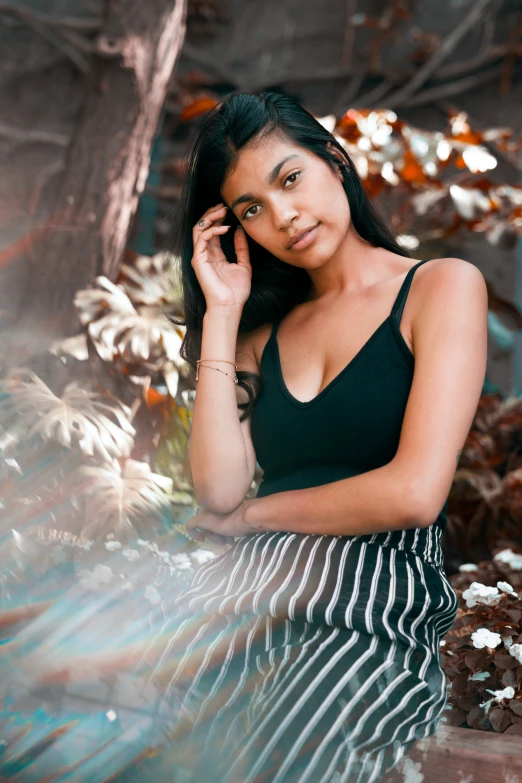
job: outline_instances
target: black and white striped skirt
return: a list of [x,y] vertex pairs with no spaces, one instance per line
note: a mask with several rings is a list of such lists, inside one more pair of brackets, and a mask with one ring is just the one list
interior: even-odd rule
[[441,529],[436,523],[427,529],[354,537],[265,533],[239,538],[228,551],[204,565],[196,573],[189,587],[179,595],[155,642],[153,681],[163,693],[166,717],[175,713],[178,717],[169,730],[174,746],[182,741],[184,762],[193,783],[374,783],[399,762],[411,744],[437,731],[447,698],[446,680],[439,661],[440,641],[455,620],[458,599],[442,567]]

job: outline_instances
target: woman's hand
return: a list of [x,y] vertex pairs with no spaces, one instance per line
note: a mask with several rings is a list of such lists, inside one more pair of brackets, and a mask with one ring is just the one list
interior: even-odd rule
[[225,233],[231,226],[221,225],[228,208],[222,203],[207,210],[193,228],[193,239],[194,249],[191,263],[206,300],[207,310],[212,307],[230,306],[241,309],[248,298],[251,288],[252,273],[246,236],[242,228],[238,227],[234,235],[234,245],[237,263],[233,263],[228,261],[221,247],[219,236]]
[[245,499],[238,507],[228,514],[220,514],[201,509],[188,520],[185,524],[187,531],[191,537],[199,541],[203,541],[207,538],[217,544],[233,543],[236,537],[253,534],[259,531],[246,522],[244,518],[245,508],[256,499]]

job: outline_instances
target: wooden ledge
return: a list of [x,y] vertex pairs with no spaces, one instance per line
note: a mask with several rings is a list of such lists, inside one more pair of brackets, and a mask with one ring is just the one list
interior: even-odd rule
[[[424,740],[419,740],[406,755],[404,759],[421,765],[416,768],[424,776],[421,783],[461,783],[465,781],[476,783],[522,783],[522,735],[509,735],[458,727],[452,727],[441,725],[437,733]],[[380,783],[404,783],[421,778],[410,771],[412,765],[407,762],[402,770],[402,760],[397,768],[381,779]]]

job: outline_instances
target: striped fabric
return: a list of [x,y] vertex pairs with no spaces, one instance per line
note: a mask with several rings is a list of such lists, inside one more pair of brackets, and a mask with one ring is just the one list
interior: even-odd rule
[[444,571],[440,543],[443,530],[438,521],[427,528],[364,536],[335,536],[262,533],[239,538],[228,551],[200,567],[188,588],[176,598],[156,645],[161,650],[152,679],[162,687],[168,712],[184,716],[171,729],[171,736],[185,741],[193,783],[374,783],[399,762],[413,742],[436,732],[447,697],[446,680],[439,661],[440,638],[450,629],[456,615],[458,599]]

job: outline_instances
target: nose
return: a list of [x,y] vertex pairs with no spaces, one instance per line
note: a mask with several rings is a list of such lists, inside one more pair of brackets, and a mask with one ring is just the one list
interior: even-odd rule
[[285,205],[275,212],[275,223],[279,231],[283,232],[288,230],[292,225],[292,223],[298,220],[299,214],[297,210],[289,205]]

